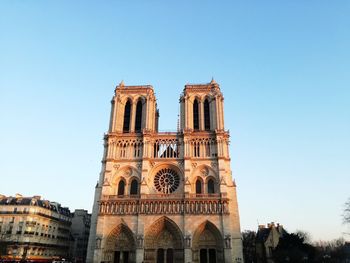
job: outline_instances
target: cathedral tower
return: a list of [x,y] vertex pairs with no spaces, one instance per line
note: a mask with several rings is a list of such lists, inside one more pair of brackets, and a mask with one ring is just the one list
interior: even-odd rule
[[180,98],[181,118],[178,132],[158,132],[158,111],[152,86],[126,86],[122,82],[116,89],[113,97],[109,130],[105,137],[105,148],[100,177],[96,186],[90,235],[88,249],[87,262],[181,263],[195,262],[200,263],[243,262],[242,249],[236,191],[236,187],[231,175],[229,151],[229,134],[224,128],[223,96],[217,83],[213,80],[207,84],[186,85]]

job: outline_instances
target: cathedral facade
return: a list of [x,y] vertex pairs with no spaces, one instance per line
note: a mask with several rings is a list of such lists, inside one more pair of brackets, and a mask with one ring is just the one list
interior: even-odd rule
[[180,121],[177,132],[158,132],[159,114],[152,86],[125,86],[123,82],[117,86],[112,101],[109,130],[104,137],[104,151],[100,176],[96,186],[87,257],[87,262],[140,263],[222,263],[243,262],[239,217],[236,193],[236,186],[231,174],[229,150],[229,134],[224,127],[224,99],[218,84],[213,80],[207,84],[186,84],[180,99]]

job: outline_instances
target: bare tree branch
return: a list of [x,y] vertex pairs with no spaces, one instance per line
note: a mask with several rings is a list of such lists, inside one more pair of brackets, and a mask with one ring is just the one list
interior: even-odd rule
[[343,219],[343,223],[346,224],[350,224],[350,197],[347,202],[344,204]]

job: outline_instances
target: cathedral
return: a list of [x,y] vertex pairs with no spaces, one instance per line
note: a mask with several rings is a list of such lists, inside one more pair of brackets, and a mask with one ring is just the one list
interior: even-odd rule
[[122,82],[117,86],[112,100],[109,129],[104,138],[104,149],[101,172],[96,186],[87,257],[88,263],[191,263],[224,263],[243,262],[242,247],[236,189],[230,166],[229,143],[229,134],[224,125],[223,95],[218,84],[214,80],[206,84],[186,84],[180,98],[180,114],[177,132],[158,132],[159,113],[153,88],[149,85],[139,86],[127,86]]

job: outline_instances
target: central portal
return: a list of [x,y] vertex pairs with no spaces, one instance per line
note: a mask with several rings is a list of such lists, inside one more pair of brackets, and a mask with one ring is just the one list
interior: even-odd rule
[[173,221],[166,217],[162,217],[155,222],[148,230],[145,237],[145,248],[144,263],[183,263],[184,259],[183,238],[180,230],[177,225]]

